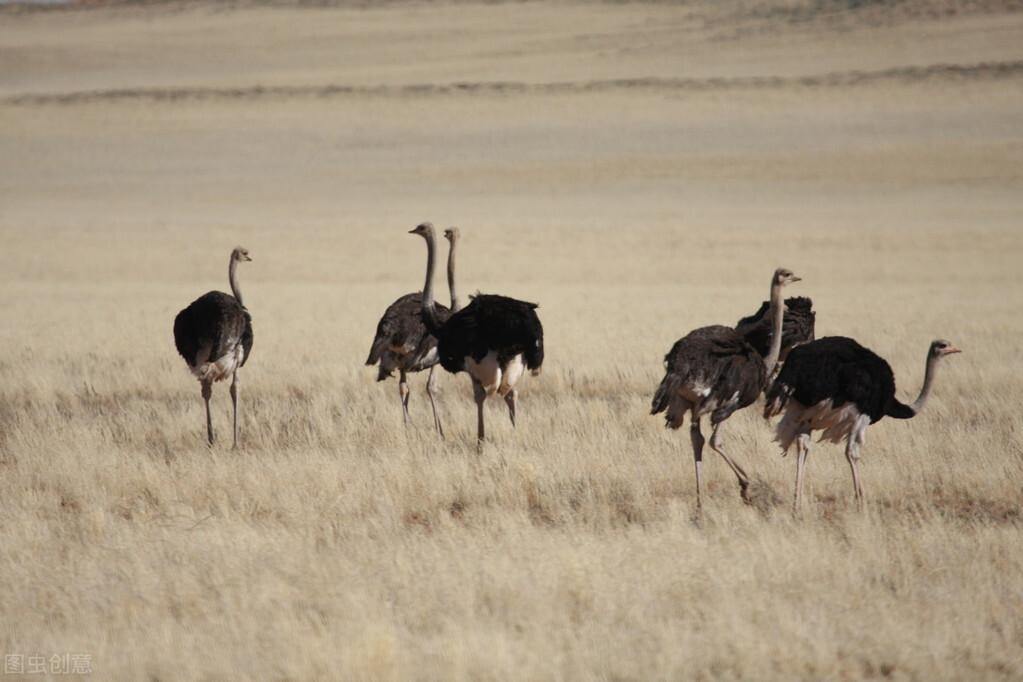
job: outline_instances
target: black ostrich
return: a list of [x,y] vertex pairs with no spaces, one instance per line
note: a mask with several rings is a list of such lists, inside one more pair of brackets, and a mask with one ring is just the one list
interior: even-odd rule
[[200,383],[206,410],[209,445],[214,442],[210,405],[213,382],[231,377],[230,393],[233,405],[233,448],[238,446],[238,369],[247,362],[253,343],[252,317],[244,306],[238,283],[236,270],[238,263],[251,261],[248,250],[239,246],[231,252],[229,270],[229,279],[233,296],[217,291],[208,292],[194,301],[176,316],[173,327],[176,348]]
[[[416,292],[401,296],[388,307],[379,321],[366,365],[379,364],[377,381],[382,381],[391,376],[394,370],[399,371],[399,393],[405,426],[411,422],[408,407],[410,393],[407,378],[408,372],[419,372],[429,368],[426,390],[430,400],[436,428],[442,438],[444,434],[435,401],[436,383],[435,371],[438,360],[436,338],[427,330],[422,313],[422,293]],[[437,304],[437,318],[443,322],[461,307],[456,293],[455,282],[455,253],[460,234],[458,228],[453,227],[445,231],[444,236],[449,242],[447,273],[452,309]]]
[[504,397],[514,427],[516,416],[517,383],[526,369],[538,374],[544,358],[543,329],[535,310],[539,305],[502,296],[476,294],[467,306],[452,314],[447,321],[442,320],[437,310],[433,295],[433,280],[436,247],[433,225],[424,223],[409,232],[422,236],[427,243],[427,269],[422,301],[422,316],[427,328],[437,339],[437,348],[441,367],[452,373],[466,371],[472,380],[478,416],[477,442],[481,447],[485,437],[483,409],[486,398],[496,393]]
[[[783,322],[782,343],[778,362],[783,364],[793,347],[814,340],[815,336],[815,313],[812,308],[812,300],[807,297],[792,297],[784,300],[785,312]],[[762,356],[766,356],[769,352],[772,335],[772,320],[770,314],[770,302],[764,301],[756,312],[739,320],[734,329]]]
[[666,373],[653,398],[651,414],[666,412],[665,421],[668,428],[677,429],[682,425],[686,413],[691,413],[691,438],[695,462],[697,506],[702,505],[700,496],[702,452],[705,441],[700,428],[701,418],[709,413],[712,429],[710,444],[736,474],[743,499],[747,499],[749,478],[743,469],[722,450],[719,430],[722,423],[736,411],[752,404],[766,387],[767,380],[777,363],[782,343],[783,309],[781,290],[787,284],[801,280],[790,271],[779,267],[772,277],[770,295],[773,327],[772,342],[766,356],[762,356],[733,328],[722,326],[710,326],[697,329],[676,342],[665,358]]
[[941,359],[960,350],[946,340],[934,340],[928,349],[924,384],[916,401],[910,405],[903,404],[895,396],[895,382],[892,370],[886,361],[854,340],[846,337],[826,337],[793,349],[779,375],[767,392],[764,416],[768,418],[783,414],[776,431],[776,439],[786,453],[794,442],[797,447],[797,472],[793,507],[798,511],[801,501],[805,462],[809,453],[812,431],[823,431],[820,439],[838,443],[846,439],[846,456],[850,465],[857,503],[862,505],[863,491],[857,466],[867,427],[887,416],[899,419],[910,419],[923,411],[930,393],[936,369]]

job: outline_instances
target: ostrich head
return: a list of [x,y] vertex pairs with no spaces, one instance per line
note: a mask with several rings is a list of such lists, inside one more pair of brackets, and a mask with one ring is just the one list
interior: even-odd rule
[[232,253],[232,260],[238,262],[246,262],[252,260],[247,249],[241,246],[236,246]]
[[453,243],[460,238],[460,232],[459,228],[454,226],[449,228],[444,231],[444,236],[449,242]]
[[434,228],[432,223],[428,222],[424,222],[408,232],[411,234],[417,234],[429,240],[434,234]]
[[931,342],[929,353],[929,358],[937,359],[948,355],[962,352],[959,348],[955,347],[951,342],[942,339],[938,339]]
[[922,412],[928,401],[936,371],[941,359],[948,355],[961,352],[962,351],[948,341],[942,339],[938,339],[931,342],[927,355],[924,383],[919,395],[915,402],[909,406],[912,416]]
[[773,283],[774,285],[781,286],[796,282],[801,281],[801,278],[795,275],[792,271],[785,268],[779,268],[774,272]]

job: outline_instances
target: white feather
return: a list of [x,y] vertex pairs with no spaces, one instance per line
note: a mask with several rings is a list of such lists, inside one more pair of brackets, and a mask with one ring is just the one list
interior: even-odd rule
[[497,355],[495,351],[491,351],[478,362],[468,356],[465,359],[465,369],[475,380],[481,384],[486,391],[488,396],[494,394],[498,389],[501,384],[502,376],[502,372],[497,359]]
[[833,406],[831,398],[808,407],[793,399],[789,399],[785,406],[785,413],[777,427],[775,440],[780,444],[785,452],[789,449],[799,434],[818,430],[823,432],[819,440],[840,443],[856,430],[859,442],[863,441],[863,433],[869,422],[869,416],[861,414],[855,405],[851,402],[838,407]]
[[239,342],[231,351],[212,362],[207,362],[194,366],[190,366],[192,373],[201,381],[220,381],[232,376],[241,363],[244,353],[244,349]]
[[503,396],[509,393],[515,386],[524,373],[525,367],[523,356],[520,354],[512,358],[508,363],[504,370],[503,379],[498,389],[498,393]]

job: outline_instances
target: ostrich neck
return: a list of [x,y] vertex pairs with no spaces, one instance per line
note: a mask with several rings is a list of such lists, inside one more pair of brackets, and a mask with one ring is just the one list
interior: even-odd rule
[[937,366],[937,357],[931,356],[929,352],[927,359],[924,382],[918,397],[910,406],[915,414],[919,414],[926,406],[931,390]]
[[772,317],[772,339],[768,354],[764,360],[767,375],[770,377],[777,365],[781,350],[784,315],[784,303],[782,297],[782,285],[772,282],[770,300],[770,310]]
[[447,270],[448,283],[450,296],[451,311],[456,313],[461,307],[461,302],[456,292],[455,269],[456,250],[457,238],[451,239],[448,257]]
[[425,236],[427,247],[427,267],[422,299],[422,309],[428,325],[433,328],[439,328],[440,324],[436,314],[433,288],[433,284],[435,265],[435,252],[436,248],[434,235],[428,232]]
[[236,300],[244,307],[242,296],[238,283],[237,272],[237,266],[238,262],[232,254],[229,266],[229,279],[232,292]]

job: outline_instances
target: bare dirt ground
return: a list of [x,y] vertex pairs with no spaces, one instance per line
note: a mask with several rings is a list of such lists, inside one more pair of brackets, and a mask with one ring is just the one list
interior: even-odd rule
[[[1023,417],[1023,315],[1023,13],[1019,3],[761,1],[723,3],[275,5],[133,4],[55,9],[0,8],[0,532],[0,649],[6,654],[88,653],[96,679],[1019,679],[1023,674]],[[795,462],[780,457],[757,407],[735,416],[724,431],[730,451],[762,481],[759,505],[745,506],[724,463],[707,458],[704,514],[695,516],[690,440],[647,414],[669,345],[696,325],[733,322],[758,307],[779,264],[804,276],[791,292],[814,297],[820,335],[852,335],[892,362],[902,399],[916,395],[930,339],[947,337],[966,351],[947,362],[928,411],[911,422],[883,421],[870,429],[862,467],[869,505],[858,514],[841,448],[819,444],[810,458],[807,512],[795,519],[789,510]],[[478,458],[468,379],[442,376],[446,442],[432,433],[423,375],[414,378],[413,429],[402,429],[396,382],[380,384],[362,363],[383,307],[423,284],[424,246],[406,231],[422,220],[462,227],[461,287],[540,301],[549,352],[542,376],[523,381],[517,430],[496,403],[488,409],[491,442]],[[243,378],[243,449],[206,448],[200,390],[173,349],[172,317],[201,292],[226,288],[227,255],[239,243],[255,258],[240,272],[257,339]],[[218,435],[229,436],[227,388],[214,392]]]

